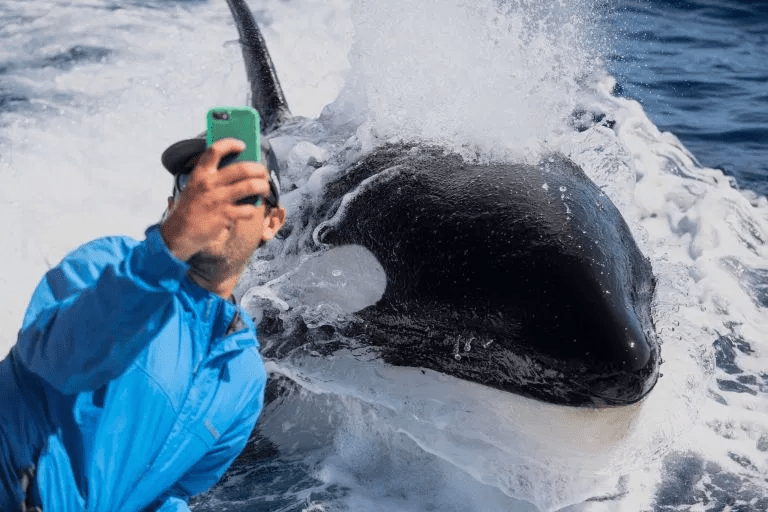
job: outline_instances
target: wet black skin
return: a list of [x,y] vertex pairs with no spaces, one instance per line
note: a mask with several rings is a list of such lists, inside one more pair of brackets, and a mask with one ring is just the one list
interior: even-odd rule
[[[579,167],[562,156],[552,155],[536,166],[516,163],[481,164],[469,162],[447,149],[416,143],[384,146],[358,160],[324,188],[323,197],[289,218],[287,228],[308,232],[324,222],[318,240],[330,246],[354,244],[369,248],[383,267],[388,281],[380,302],[359,312],[343,335],[288,326],[267,312],[260,329],[264,357],[283,357],[299,346],[333,338],[336,342],[322,345],[326,354],[342,346],[344,338],[368,345],[388,364],[430,369],[492,387],[557,404],[605,406],[635,403],[654,387],[659,374],[660,354],[651,314],[654,279],[649,261],[641,253],[619,211]],[[252,101],[266,111],[261,115],[280,124],[290,115],[262,39],[243,42],[247,68],[269,70],[249,78],[260,83],[251,90],[271,91],[274,101]],[[247,63],[258,55],[267,55],[258,62]],[[249,29],[241,28],[236,16],[242,39]],[[230,6],[243,3],[229,0]]]
[[[332,219],[320,232],[320,241],[331,245],[354,244],[366,246],[377,258],[387,274],[387,288],[380,302],[358,313],[366,343],[379,349],[381,357],[390,364],[428,368],[475,382],[554,403],[574,405],[613,405],[634,403],[649,392],[658,377],[659,353],[650,311],[655,281],[648,260],[642,255],[618,210],[581,169],[563,157],[553,156],[538,165],[469,163],[439,147],[398,145],[382,148],[367,157],[327,187],[324,202],[331,207],[314,215]],[[343,195],[372,175],[364,187],[337,213]]]

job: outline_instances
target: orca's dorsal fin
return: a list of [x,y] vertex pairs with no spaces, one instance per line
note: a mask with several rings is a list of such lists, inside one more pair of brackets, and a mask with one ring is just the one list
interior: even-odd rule
[[278,79],[277,74],[267,49],[266,44],[249,8],[244,0],[227,0],[229,6],[238,29],[248,80],[251,88],[251,104],[259,113],[261,117],[261,133],[268,134],[292,117]]

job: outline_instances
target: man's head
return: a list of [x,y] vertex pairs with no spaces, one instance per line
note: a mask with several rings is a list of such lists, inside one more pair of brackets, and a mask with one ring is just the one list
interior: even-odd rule
[[[179,141],[168,147],[161,156],[162,165],[174,176],[174,196],[179,188],[183,188],[189,176],[200,156],[206,149],[206,133],[202,132],[193,138]],[[279,200],[280,190],[279,168],[277,159],[268,140],[264,137],[260,137],[261,147],[261,161],[269,171],[270,195],[264,199],[272,206],[277,206]]]
[[219,168],[220,161],[228,154],[242,149],[242,143],[234,140],[219,141],[207,149],[203,136],[173,144],[164,153],[162,159],[164,165],[174,176],[174,188],[163,223],[164,233],[180,233],[181,247],[186,249],[174,251],[191,265],[190,274],[202,286],[217,293],[213,288],[222,283],[233,286],[255,250],[274,236],[284,223],[286,211],[278,205],[279,189],[276,160],[267,143],[262,149],[262,162],[272,162],[274,167],[268,171],[262,163],[239,162]]

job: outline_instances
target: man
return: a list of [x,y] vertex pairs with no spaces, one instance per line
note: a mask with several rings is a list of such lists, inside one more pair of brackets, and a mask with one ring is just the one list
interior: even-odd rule
[[218,168],[223,157],[244,150],[243,142],[225,138],[207,149],[201,138],[174,143],[163,155],[163,163],[175,176],[174,194],[161,224],[150,227],[141,243],[126,237],[100,238],[73,251],[45,275],[32,296],[16,344],[0,366],[0,510],[91,511],[188,511],[188,498],[213,486],[244,446],[261,409],[266,376],[251,320],[232,302],[232,291],[254,250],[275,235],[285,221],[285,210],[277,205],[279,186],[274,175],[271,181],[263,164],[240,161]]

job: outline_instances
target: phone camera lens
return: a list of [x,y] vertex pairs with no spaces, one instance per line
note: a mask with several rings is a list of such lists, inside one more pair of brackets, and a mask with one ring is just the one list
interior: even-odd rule
[[230,115],[226,112],[214,112],[212,117],[217,120],[228,120]]

